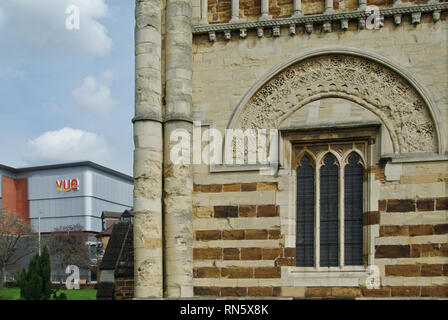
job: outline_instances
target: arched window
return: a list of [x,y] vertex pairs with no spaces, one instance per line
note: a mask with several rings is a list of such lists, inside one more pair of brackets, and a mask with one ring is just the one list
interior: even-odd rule
[[314,266],[314,243],[315,209],[315,169],[312,165],[311,159],[306,155],[301,158],[300,165],[297,170],[297,213],[296,236],[296,266]]
[[352,152],[348,158],[348,162],[344,169],[344,206],[345,210],[344,219],[344,263],[347,265],[363,265],[363,247],[362,243],[363,237],[362,231],[363,199],[363,183],[364,169],[360,161],[360,157],[356,152]]
[[363,226],[364,176],[365,172],[364,159],[359,150],[366,150],[361,143],[345,142],[341,143],[323,143],[302,147],[305,153],[300,159],[297,168],[296,233],[296,267],[329,267],[362,266],[364,262],[363,255]]
[[339,212],[338,208],[339,204],[339,169],[336,158],[331,153],[327,153],[324,157],[323,164],[320,169],[320,266],[338,266],[339,248]]

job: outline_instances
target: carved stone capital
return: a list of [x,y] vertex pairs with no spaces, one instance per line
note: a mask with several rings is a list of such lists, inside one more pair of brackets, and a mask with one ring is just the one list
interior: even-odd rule
[[247,29],[240,29],[240,38],[244,39],[245,38],[247,37]]
[[229,30],[225,30],[224,32],[224,36],[225,40],[231,40],[231,31]]
[[421,12],[414,12],[411,17],[413,18],[411,20],[412,24],[419,24],[421,19]]
[[332,32],[332,23],[328,21],[326,22],[324,22],[322,26],[322,31],[326,33]]
[[258,27],[257,30],[257,36],[258,38],[262,38],[264,35],[264,31],[263,27]]
[[275,37],[279,37],[280,35],[280,26],[274,26],[272,30],[273,30],[273,36]]
[[305,24],[305,31],[309,34],[311,34],[313,31],[313,25],[312,23],[309,23]]
[[291,24],[289,27],[289,32],[290,36],[294,36],[296,33],[296,26],[295,24]]
[[359,20],[358,18],[358,29],[362,30],[366,28],[366,20],[364,18],[360,18]]
[[341,29],[345,31],[346,30],[348,29],[348,24],[349,20],[347,19],[342,19],[341,22]]
[[209,41],[211,42],[215,42],[216,40],[216,34],[213,30],[212,32],[209,32]]

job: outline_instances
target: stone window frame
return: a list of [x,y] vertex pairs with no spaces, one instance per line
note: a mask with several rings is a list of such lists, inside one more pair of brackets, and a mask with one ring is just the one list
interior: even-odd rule
[[[281,131],[281,169],[279,174],[289,176],[289,188],[279,192],[288,193],[289,203],[288,208],[282,207],[288,210],[280,210],[282,232],[285,236],[285,247],[291,247],[295,248],[296,240],[295,232],[296,228],[296,211],[297,175],[296,168],[302,154],[297,153],[297,146],[315,144],[315,145],[349,143],[357,143],[362,142],[366,143],[365,151],[362,155],[366,176],[363,186],[363,215],[367,212],[378,211],[379,185],[370,171],[371,167],[380,162],[380,146],[381,136],[380,124],[360,124],[348,127],[321,127],[289,129]],[[363,285],[368,275],[368,266],[374,265],[375,238],[379,236],[379,225],[363,224],[363,248],[364,266],[345,266],[341,264],[337,267],[310,267],[282,266],[282,277],[283,285],[290,286],[356,286]],[[345,160],[354,150],[350,150],[344,153]],[[316,237],[318,233],[315,228],[315,261],[316,259]],[[321,160],[327,152],[323,152],[319,158]],[[339,184],[345,185],[341,176]],[[341,192],[338,196],[342,199]],[[342,157],[338,155],[338,161]],[[343,250],[340,245],[339,251]],[[313,161],[317,158],[313,156]]]
[[[295,151],[292,168],[296,173],[302,157],[307,156],[311,159],[314,170],[315,182],[315,210],[314,214],[315,218],[314,233],[314,264],[316,269],[320,269],[320,184],[320,168],[324,165],[324,158],[328,153],[334,156],[339,173],[338,178],[338,183],[339,187],[338,194],[338,217],[339,223],[338,227],[339,243],[338,264],[340,269],[345,267],[345,243],[344,239],[345,229],[345,168],[348,163],[349,156],[354,152],[360,156],[361,164],[364,169],[363,196],[363,212],[366,205],[366,194],[367,190],[365,180],[367,176],[367,168],[366,153],[357,148],[357,144],[363,144],[366,151],[368,142],[360,140],[358,141],[351,141],[346,143],[347,145],[351,144],[351,147],[344,151],[342,155],[334,150],[334,146],[340,144],[340,141],[319,143],[312,143],[294,146]],[[316,156],[307,148],[311,145],[312,146],[318,146],[327,147],[327,150],[320,151]],[[293,175],[296,188],[295,192],[297,195],[297,175]],[[297,213],[296,205],[295,209]]]

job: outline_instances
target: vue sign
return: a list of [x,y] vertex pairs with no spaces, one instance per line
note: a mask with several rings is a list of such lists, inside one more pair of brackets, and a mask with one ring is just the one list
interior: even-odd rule
[[61,192],[61,190],[66,192],[73,191],[78,191],[79,189],[79,180],[75,178],[73,179],[69,179],[57,180],[56,183],[57,188],[58,192]]

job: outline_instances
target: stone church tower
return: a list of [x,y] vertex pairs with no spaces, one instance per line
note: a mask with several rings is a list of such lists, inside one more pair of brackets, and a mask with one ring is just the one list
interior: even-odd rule
[[[448,43],[448,3],[429,0],[180,0],[136,0],[135,58],[134,177],[134,213],[135,298],[244,297],[448,297],[448,291]],[[252,161],[251,141],[257,141],[256,162]],[[242,146],[241,162],[234,152]],[[215,161],[220,152],[227,161]],[[242,140],[228,135],[243,133]]]

